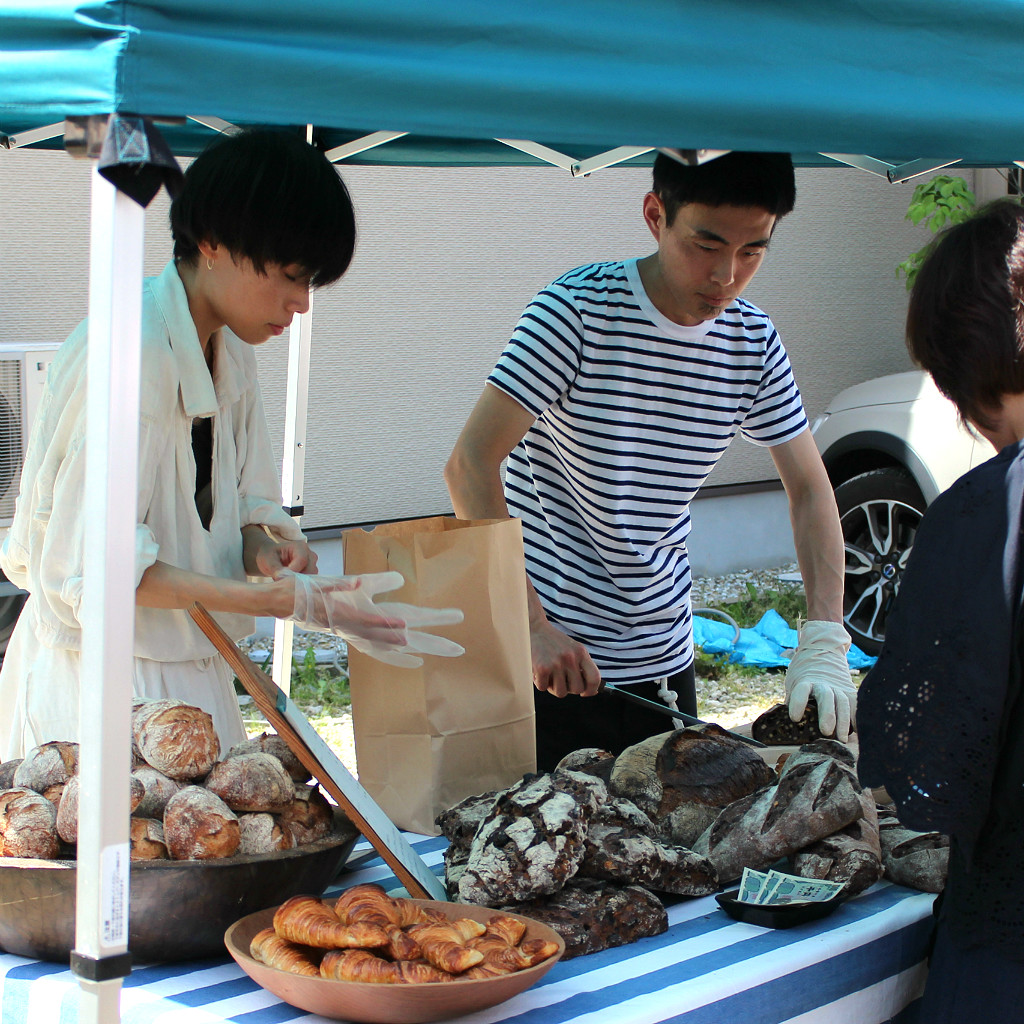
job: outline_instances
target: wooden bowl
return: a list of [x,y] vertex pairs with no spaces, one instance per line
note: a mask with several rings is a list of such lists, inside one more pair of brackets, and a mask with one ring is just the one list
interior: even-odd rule
[[[129,950],[135,962],[183,960],[223,955],[224,929],[240,916],[301,893],[321,894],[341,868],[359,837],[356,828],[339,812],[330,835],[311,844],[269,854],[209,860],[161,860],[132,862],[130,871]],[[0,857],[0,950],[25,957],[67,963],[75,940],[76,862]]]
[[297,975],[258,962],[249,953],[250,941],[259,930],[271,926],[276,907],[242,918],[228,929],[224,941],[233,958],[255,982],[282,1000],[303,1010],[333,1019],[372,1024],[419,1024],[451,1018],[492,1007],[513,997],[539,981],[564,954],[565,944],[561,937],[549,927],[531,919],[481,906],[420,900],[415,902],[439,910],[452,920],[462,917],[484,922],[497,913],[519,919],[527,925],[526,939],[543,939],[557,943],[558,951],[547,960],[531,968],[492,978],[456,981],[449,983],[378,984],[340,981]]

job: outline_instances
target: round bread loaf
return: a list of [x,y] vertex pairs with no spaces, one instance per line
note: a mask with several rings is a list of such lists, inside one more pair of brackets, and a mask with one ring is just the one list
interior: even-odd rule
[[14,775],[23,758],[9,760],[0,765],[0,791],[11,788],[14,784]]
[[163,820],[165,842],[171,859],[213,859],[233,856],[240,846],[240,831],[237,816],[214,792],[198,786],[186,786],[168,800]]
[[132,722],[134,739],[139,751],[146,763],[171,778],[180,781],[190,781],[204,777],[218,759],[220,747],[211,715],[197,707],[175,700],[159,700],[141,703],[133,713]]
[[256,855],[291,849],[296,846],[296,840],[290,828],[268,813],[247,813],[239,816],[240,838],[239,853],[243,855]]
[[274,755],[261,752],[236,755],[215,765],[205,781],[205,787],[220,797],[232,809],[241,812],[269,812],[280,811],[291,803],[294,797],[295,785],[282,764]]
[[79,789],[79,777],[76,775],[71,778],[65,786],[59,803],[57,807],[56,826],[59,837],[68,844],[77,844]]
[[56,810],[51,802],[38,793],[29,792],[12,797],[0,813],[0,855],[7,857],[54,859],[60,855],[60,844],[56,826]]
[[143,788],[143,795],[132,813],[140,818],[153,818],[161,820],[168,800],[182,788],[182,784],[170,778],[149,765],[142,765],[133,771],[133,776]]
[[19,797],[28,794],[32,794],[36,792],[28,787],[20,786],[12,786],[0,792],[0,817],[4,813],[8,804]]
[[16,770],[14,776],[14,785],[27,787],[41,793],[50,787],[64,783],[78,771],[78,744],[67,741],[50,741],[30,750]]
[[278,758],[295,783],[306,783],[310,778],[310,773],[289,747],[283,738],[275,733],[264,732],[257,736],[246,740],[230,748],[224,760],[244,754],[259,752],[269,753]]
[[145,860],[168,859],[169,855],[165,841],[162,823],[156,819],[133,817],[130,824],[130,861]]
[[277,820],[288,827],[295,837],[298,846],[306,845],[319,839],[330,833],[333,823],[333,808],[324,797],[317,786],[296,785],[293,801],[276,815]]

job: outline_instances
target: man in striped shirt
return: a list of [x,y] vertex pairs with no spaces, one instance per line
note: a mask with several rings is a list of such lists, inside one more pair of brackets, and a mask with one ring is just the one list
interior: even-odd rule
[[[843,541],[832,489],[810,433],[786,353],[770,318],[739,296],[762,262],[776,223],[795,205],[795,180],[789,155],[731,153],[693,168],[659,154],[642,212],[658,248],[646,258],[593,264],[570,271],[538,294],[527,307],[454,448],[445,472],[456,515],[465,518],[521,517],[526,551],[538,740],[538,768],[548,771],[569,750],[594,746],[615,752],[671,727],[669,719],[601,691],[601,680],[629,686],[640,697],[677,699],[679,710],[696,715],[687,537],[690,529],[689,504],[737,431],[770,451],[788,497],[797,552],[810,612],[785,682],[791,717],[800,719],[810,695],[816,698],[822,732],[847,739],[855,708],[855,694],[846,660],[849,638],[842,624]],[[503,486],[500,466],[509,458]]]

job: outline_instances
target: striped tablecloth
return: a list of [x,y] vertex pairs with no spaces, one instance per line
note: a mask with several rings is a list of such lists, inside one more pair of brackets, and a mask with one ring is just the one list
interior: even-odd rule
[[[538,984],[516,998],[489,1010],[459,1018],[460,1024],[638,1024],[876,1024],[890,1020],[921,993],[925,972],[923,956],[930,929],[932,896],[882,882],[822,921],[782,931],[734,922],[720,910],[712,897],[682,901],[669,908],[670,930],[661,936],[557,964]],[[217,959],[137,967],[123,985],[121,1024],[277,1024],[294,1020],[312,1024],[326,1020],[287,1005],[256,985],[227,956]],[[77,1020],[78,982],[66,967],[0,953],[0,1024],[71,1024]],[[366,842],[360,842],[331,893],[356,882],[377,881],[389,889],[398,883]],[[445,839],[408,836],[422,857],[440,875]]]

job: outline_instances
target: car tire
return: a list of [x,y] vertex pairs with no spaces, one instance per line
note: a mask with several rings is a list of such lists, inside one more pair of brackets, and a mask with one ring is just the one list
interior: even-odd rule
[[884,639],[886,622],[900,584],[926,505],[922,493],[908,472],[898,467],[886,467],[858,475],[837,486],[835,492],[845,544],[844,622],[855,644],[868,655],[876,655],[880,650]]

